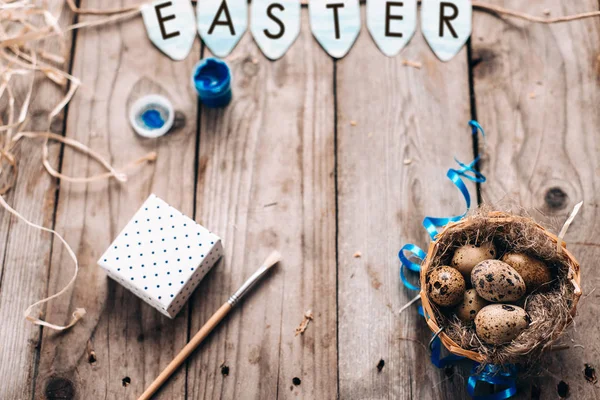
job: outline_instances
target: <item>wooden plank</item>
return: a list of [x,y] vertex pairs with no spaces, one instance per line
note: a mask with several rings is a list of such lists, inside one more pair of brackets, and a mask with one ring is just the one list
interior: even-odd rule
[[[598,187],[600,183],[600,115],[598,106],[600,99],[598,68],[598,49],[600,45],[600,22],[597,18],[548,26],[511,19],[505,20],[479,12],[475,19],[473,45],[474,78],[477,115],[488,132],[487,155],[481,167],[489,180],[482,186],[484,201],[518,204],[531,212],[533,216],[558,230],[576,203],[583,199],[584,205],[566,237],[569,247],[582,265],[582,284],[584,295],[580,305],[575,328],[561,341],[569,345],[570,349],[546,356],[541,377],[531,382],[541,390],[541,398],[557,397],[557,384],[562,380],[570,385],[570,398],[585,399],[599,398],[598,388],[586,381],[583,372],[585,363],[597,364],[600,351],[597,333],[600,329],[595,302],[599,294],[591,293],[600,283],[600,276],[594,267],[600,255],[600,229],[596,223],[598,212]],[[569,15],[598,9],[598,1],[592,0],[565,3],[558,0],[547,0],[538,2],[502,1],[490,1],[504,7],[540,16],[548,9],[551,16]],[[528,381],[520,390],[520,398],[530,398],[532,390]]]
[[[149,194],[153,192],[189,216],[193,213],[197,99],[189,83],[189,75],[193,65],[199,57],[199,41],[186,61],[173,62],[149,43],[141,16],[130,20],[97,28],[79,31],[74,54],[73,74],[82,80],[83,85],[71,104],[67,121],[66,135],[87,145],[107,158],[116,166],[122,166],[153,150],[159,154],[155,164],[145,165],[132,172],[126,185],[114,181],[89,184],[61,184],[57,212],[56,227],[76,251],[82,268],[74,289],[48,306],[47,319],[65,323],[75,307],[86,307],[88,314],[80,323],[64,334],[44,330],[35,398],[135,399],[184,345],[187,339],[188,314],[184,311],[172,322],[106,276],[96,264],[98,258]],[[149,93],[161,93],[167,95],[181,115],[182,127],[160,139],[143,139],[134,134],[127,121],[128,106],[138,97]],[[54,293],[71,278],[72,264],[64,248],[55,241],[50,271],[49,292]],[[98,165],[81,155],[66,149],[63,160],[63,173],[72,176],[83,176],[100,172]],[[180,370],[157,398],[183,398],[185,393],[185,370]],[[123,6],[121,1],[83,1],[82,7],[109,8]],[[95,359],[90,357],[91,351],[95,352]],[[125,3],[137,4],[134,0]]]
[[[41,329],[23,320],[23,313],[28,306],[46,295],[49,262],[52,240],[51,236],[31,228],[9,216],[10,214],[0,209],[0,261],[0,317],[4,328],[0,330],[0,375],[6,379],[0,386],[0,399],[19,399],[30,398],[37,367]],[[55,206],[56,181],[47,174],[42,165],[42,146],[40,141],[22,140],[15,152],[18,159],[19,172],[15,186],[5,197],[6,201],[30,221],[46,226],[52,226]],[[33,95],[29,110],[30,122],[23,128],[42,131],[50,129],[54,132],[63,134],[63,114],[57,116],[50,127],[47,120],[48,115],[64,94],[62,88],[52,83],[39,73],[35,79]],[[13,77],[16,84],[13,88],[17,99],[16,104],[19,110],[29,90],[31,76],[21,78]],[[62,25],[72,21],[72,14],[64,2],[53,2],[47,6]],[[45,50],[65,56],[68,64],[70,54],[62,54],[58,41],[50,39],[40,44]],[[58,164],[60,145],[50,145],[49,160],[54,165]],[[3,101],[0,111],[3,121],[7,121],[7,103]],[[70,50],[71,35],[66,35],[66,51]]]
[[[353,50],[337,64],[338,157],[339,263],[338,267],[339,369],[340,399],[401,398],[428,399],[467,398],[464,376],[469,369],[457,369],[448,376],[430,363],[426,346],[432,335],[414,305],[398,317],[398,310],[417,294],[403,287],[398,275],[399,265],[397,254],[402,245],[411,242],[426,248],[427,235],[421,223],[424,216],[456,215],[464,211],[464,203],[459,193],[445,177],[447,169],[453,166],[453,155],[466,162],[472,160],[472,144],[468,124],[470,113],[467,53],[465,48],[448,64],[438,60],[418,33],[398,57],[388,58],[377,49],[367,31],[363,30]],[[403,59],[422,63],[420,70],[402,64]],[[376,368],[381,359],[386,363],[381,371]],[[358,250],[362,257],[353,257]]]
[[[272,248],[280,250],[284,260],[208,339],[189,363],[188,382],[188,398],[265,399],[286,398],[336,398],[336,296],[333,63],[313,39],[309,28],[307,10],[302,9],[303,24],[300,36],[283,58],[274,63],[264,59],[248,32],[228,59],[233,69],[233,103],[224,110],[202,110],[197,205],[197,218],[223,237],[226,257],[204,280],[192,299],[191,332],[195,332],[244,280],[253,273]],[[304,335],[295,337],[294,331],[303,319],[304,310],[313,311],[314,318]],[[221,375],[221,364],[229,367],[228,376]],[[300,378],[299,386],[293,385],[293,378]]]

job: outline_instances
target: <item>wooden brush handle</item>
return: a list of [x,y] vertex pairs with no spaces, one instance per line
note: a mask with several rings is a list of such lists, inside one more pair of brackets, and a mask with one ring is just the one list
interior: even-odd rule
[[205,324],[162,372],[138,399],[139,400],[149,400],[152,396],[199,345],[229,312],[233,307],[226,301],[218,310]]

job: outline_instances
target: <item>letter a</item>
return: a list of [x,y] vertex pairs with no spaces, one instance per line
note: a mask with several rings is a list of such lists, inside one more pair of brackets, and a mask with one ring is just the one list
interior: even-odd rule
[[199,33],[202,39],[210,51],[215,55],[219,57],[224,57],[231,53],[247,29],[248,23],[248,5],[246,0],[197,0],[197,24]]

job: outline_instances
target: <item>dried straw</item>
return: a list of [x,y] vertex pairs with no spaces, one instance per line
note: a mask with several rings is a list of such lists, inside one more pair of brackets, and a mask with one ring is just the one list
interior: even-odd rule
[[[111,10],[84,10],[77,8],[72,0],[66,1],[75,14],[109,15],[109,17],[93,21],[87,21],[61,28],[57,19],[46,9],[30,0],[0,0],[0,100],[5,100],[7,105],[6,122],[0,116],[0,179],[4,180],[0,188],[0,206],[33,228],[54,234],[66,248],[68,253],[74,264],[74,272],[67,285],[55,294],[34,303],[25,310],[25,318],[32,323],[57,330],[64,330],[70,328],[86,314],[84,308],[76,308],[71,321],[65,326],[49,323],[35,316],[35,309],[45,303],[67,292],[75,282],[79,267],[75,253],[61,235],[55,231],[30,222],[8,204],[3,196],[15,186],[18,169],[18,160],[14,149],[24,140],[42,139],[42,165],[51,176],[68,182],[83,183],[106,179],[115,179],[120,182],[127,182],[126,171],[142,163],[155,161],[157,154],[152,152],[120,169],[116,169],[98,153],[78,141],[50,132],[49,128],[54,118],[58,116],[74,96],[81,83],[78,79],[62,69],[59,64],[65,64],[65,58],[60,54],[49,52],[43,48],[44,41],[52,38],[56,40],[62,53],[66,52],[66,32],[76,29],[102,25],[130,17],[139,13],[140,6]],[[108,172],[89,177],[70,177],[59,172],[50,163],[48,157],[48,141],[57,141],[97,161]],[[33,132],[25,130],[29,117],[29,109],[33,95],[35,78],[40,74],[64,90],[65,94],[51,110],[47,116],[48,131]],[[26,93],[21,102],[17,105],[15,77],[29,79]]]

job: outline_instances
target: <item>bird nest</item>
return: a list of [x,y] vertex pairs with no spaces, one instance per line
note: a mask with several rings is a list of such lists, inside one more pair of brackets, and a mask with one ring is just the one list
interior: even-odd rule
[[[580,285],[580,266],[574,257],[566,248],[566,244],[556,236],[529,218],[508,213],[481,209],[473,213],[456,223],[449,224],[429,246],[428,254],[423,263],[420,276],[421,286],[421,297],[428,326],[435,333],[439,333],[440,340],[451,353],[468,358],[483,364],[509,364],[533,365],[545,350],[549,349],[572,321],[581,292]],[[429,271],[443,265],[449,265],[456,249],[467,244],[480,244],[492,241],[498,251],[498,259],[506,252],[524,253],[544,261],[552,271],[553,279],[546,290],[529,293],[524,299],[523,307],[531,318],[531,325],[508,344],[497,345],[486,344],[479,339],[473,324],[467,324],[430,301],[426,289],[426,278]]]

